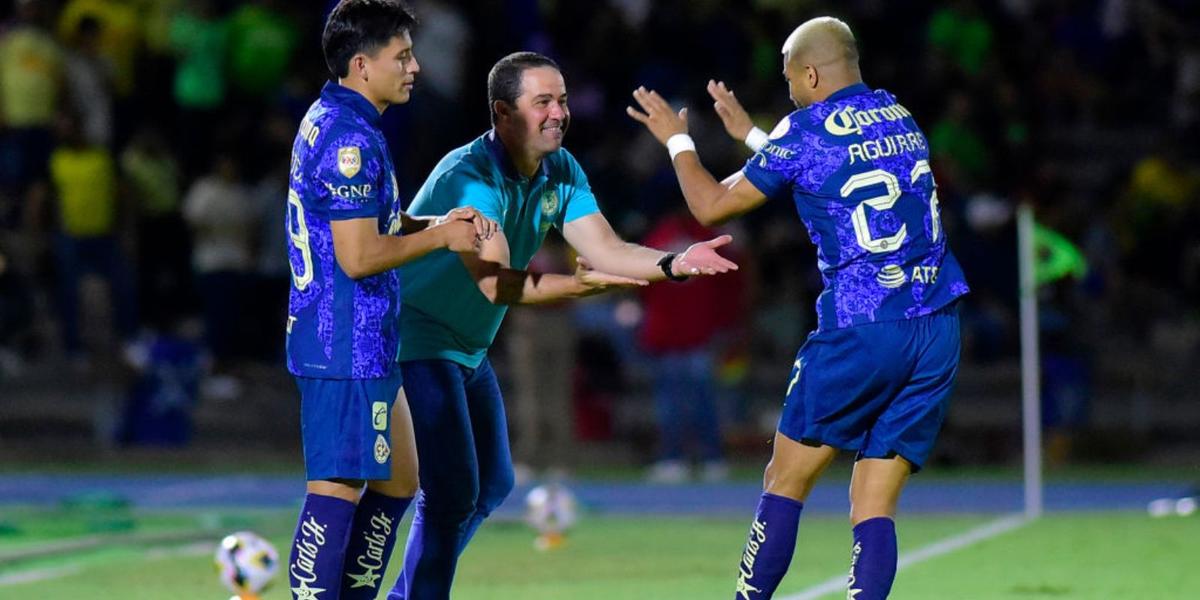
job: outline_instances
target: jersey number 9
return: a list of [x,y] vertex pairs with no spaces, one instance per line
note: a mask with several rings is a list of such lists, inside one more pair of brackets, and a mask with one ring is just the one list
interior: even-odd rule
[[290,241],[292,246],[299,250],[302,261],[301,273],[297,271],[297,265],[289,257],[289,266],[291,270],[293,282],[296,289],[302,292],[314,279],[312,256],[309,240],[309,234],[305,219],[303,207],[299,195],[293,190],[289,189],[287,201],[287,227]]

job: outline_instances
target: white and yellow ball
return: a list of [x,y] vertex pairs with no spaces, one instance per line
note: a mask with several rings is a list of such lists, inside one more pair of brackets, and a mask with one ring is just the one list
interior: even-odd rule
[[241,531],[229,535],[222,539],[214,555],[214,560],[221,582],[230,590],[242,598],[253,598],[267,588],[278,571],[279,559],[276,549],[266,540],[253,532]]

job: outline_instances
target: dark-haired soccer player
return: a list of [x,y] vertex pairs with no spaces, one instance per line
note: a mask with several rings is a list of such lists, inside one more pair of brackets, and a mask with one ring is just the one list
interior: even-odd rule
[[[447,599],[459,555],[482,522],[512,490],[514,477],[501,394],[486,354],[510,304],[530,304],[589,295],[615,288],[642,285],[649,281],[723,272],[737,267],[713,250],[731,240],[726,236],[695,244],[677,255],[621,241],[599,210],[583,169],[561,144],[570,120],[565,82],[557,65],[546,56],[526,52],[505,56],[490,70],[488,85],[493,129],[444,157],[423,184],[410,208],[414,214],[431,215],[468,206],[501,225],[495,236],[484,241],[479,256],[434,252],[401,268],[406,283],[403,293],[400,363],[408,394],[421,462],[421,489],[406,552],[404,571],[388,598]],[[525,270],[550,228],[557,228],[581,257],[574,275],[536,274]]]
[[869,89],[861,80],[856,42],[845,22],[825,17],[807,21],[794,31],[783,46],[785,76],[797,110],[781,121],[770,136],[752,127],[748,116],[725,86],[711,81],[708,88],[728,132],[756,152],[741,171],[718,183],[702,165],[687,133],[686,111],[674,112],[659,94],[640,88],[633,95],[645,113],[630,107],[627,112],[667,146],[690,211],[703,223],[719,223],[749,211],[769,200],[792,201],[814,244],[825,288],[817,302],[818,325],[795,358],[762,494],[740,565],[734,597],[741,600],[770,598],[787,570],[793,554],[802,503],[839,448],[858,452],[850,489],[854,538],[847,598],[874,600],[887,597],[896,571],[895,507],[904,483],[928,458],[943,419],[957,370],[960,345],[956,300],[968,291],[963,274],[945,241],[925,137],[907,110],[889,92]]
[[418,69],[409,32],[415,18],[399,0],[343,0],[329,15],[322,39],[327,66],[337,82],[327,84],[304,118],[294,142],[287,202],[288,251],[292,274],[287,331],[287,358],[301,393],[302,432],[308,485],[287,569],[293,598],[322,600],[374,598],[396,539],[396,528],[417,487],[417,458],[400,374],[396,366],[401,279],[396,267],[437,249],[474,254],[496,225],[469,208],[452,211],[437,219],[413,219],[401,212],[393,166],[379,125],[381,113],[390,105],[406,103]]

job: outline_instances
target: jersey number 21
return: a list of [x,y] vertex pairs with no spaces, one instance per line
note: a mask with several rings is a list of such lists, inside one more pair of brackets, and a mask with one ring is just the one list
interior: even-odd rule
[[[907,237],[907,227],[903,224],[895,234],[883,237],[873,238],[869,229],[866,211],[866,207],[881,211],[891,209],[901,195],[899,183],[895,175],[881,168],[851,176],[842,187],[840,193],[843,198],[847,198],[856,191],[865,187],[880,184],[885,186],[886,191],[884,195],[869,198],[859,203],[852,213],[852,220],[858,245],[864,249],[873,253],[886,253],[898,249]],[[931,241],[937,242],[940,234],[940,223],[939,204],[935,184],[932,189],[929,203],[931,212]],[[916,162],[910,174],[911,182],[915,183],[918,178],[925,174],[933,175],[927,160],[922,159]]]

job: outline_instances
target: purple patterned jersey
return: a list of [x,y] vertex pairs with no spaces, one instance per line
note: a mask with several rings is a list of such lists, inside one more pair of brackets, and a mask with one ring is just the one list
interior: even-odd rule
[[288,251],[292,275],[287,326],[287,357],[289,372],[304,377],[343,379],[384,378],[394,369],[399,342],[398,329],[401,288],[399,270],[392,270],[355,280],[347,276],[335,259],[331,221],[373,217],[381,234],[399,235],[400,206],[393,167],[380,126],[380,114],[363,96],[338,84],[328,83],[304,117],[293,146],[287,207]]
[[880,321],[908,319],[932,313],[969,292],[960,265],[949,250],[939,215],[939,208],[926,139],[908,111],[890,93],[857,84],[838,91],[825,100],[796,111],[783,119],[771,134],[769,142],[748,161],[742,172],[749,181],[770,198],[791,197],[815,247],[824,288],[817,301],[818,331]]

